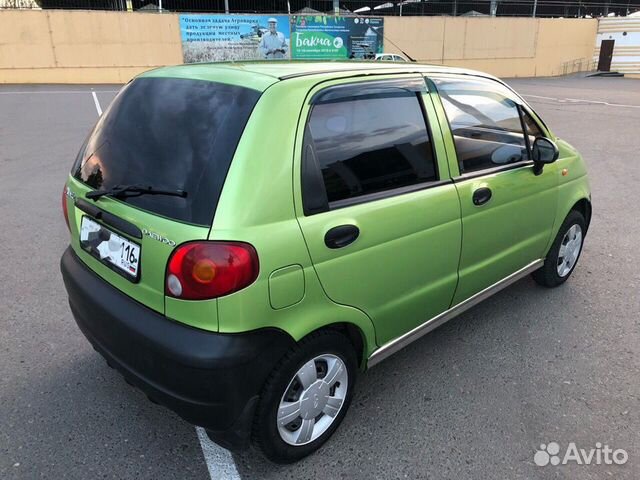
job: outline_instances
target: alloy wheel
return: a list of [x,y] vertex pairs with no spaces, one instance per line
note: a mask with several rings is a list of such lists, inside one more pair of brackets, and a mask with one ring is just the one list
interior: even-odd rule
[[299,446],[307,444],[315,440],[328,430],[333,423],[344,404],[348,388],[348,371],[342,359],[332,354],[323,354],[316,357],[304,364],[292,378],[281,399],[277,413],[277,423],[278,431],[283,441],[294,446]]
[[582,247],[583,234],[580,225],[574,224],[566,233],[561,242],[557,262],[557,272],[560,277],[566,277],[571,271],[576,263]]

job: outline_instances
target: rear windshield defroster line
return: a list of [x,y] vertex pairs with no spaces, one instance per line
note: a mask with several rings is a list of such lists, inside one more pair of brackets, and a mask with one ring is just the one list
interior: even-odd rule
[[95,189],[110,189],[117,185],[137,184],[165,190],[182,190],[189,193],[186,197],[154,195],[123,198],[119,200],[141,209],[183,222],[207,226],[211,225],[223,184],[235,151],[247,121],[261,93],[244,87],[200,80],[169,78],[140,78],[133,81],[121,91],[98,122],[79,154],[72,171],[74,177]]

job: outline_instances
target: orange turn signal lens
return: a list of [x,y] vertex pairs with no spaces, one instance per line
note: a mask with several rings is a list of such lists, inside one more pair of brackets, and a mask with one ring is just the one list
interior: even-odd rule
[[211,260],[206,258],[202,258],[197,261],[193,266],[192,275],[195,280],[200,283],[205,284],[211,283],[214,279],[216,275],[216,264]]

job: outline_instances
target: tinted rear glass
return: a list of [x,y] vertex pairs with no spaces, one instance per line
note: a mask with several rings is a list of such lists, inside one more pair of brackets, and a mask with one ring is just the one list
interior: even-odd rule
[[260,92],[242,87],[200,80],[165,78],[141,78],[134,81],[122,90],[97,124],[80,153],[73,171],[75,177],[95,189],[108,189],[117,185],[143,185],[165,190],[182,190],[187,192],[186,198],[160,195],[146,195],[121,199],[133,206],[180,221],[203,225],[211,224],[224,181],[237,145],[250,114],[260,96]]

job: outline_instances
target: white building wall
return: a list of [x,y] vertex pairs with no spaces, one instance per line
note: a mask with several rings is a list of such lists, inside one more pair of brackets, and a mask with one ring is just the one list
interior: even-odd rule
[[640,74],[640,18],[636,17],[618,17],[614,18],[600,18],[599,25],[594,54],[594,60],[596,67],[599,56],[601,41],[609,39],[615,40],[611,70],[631,74]]

